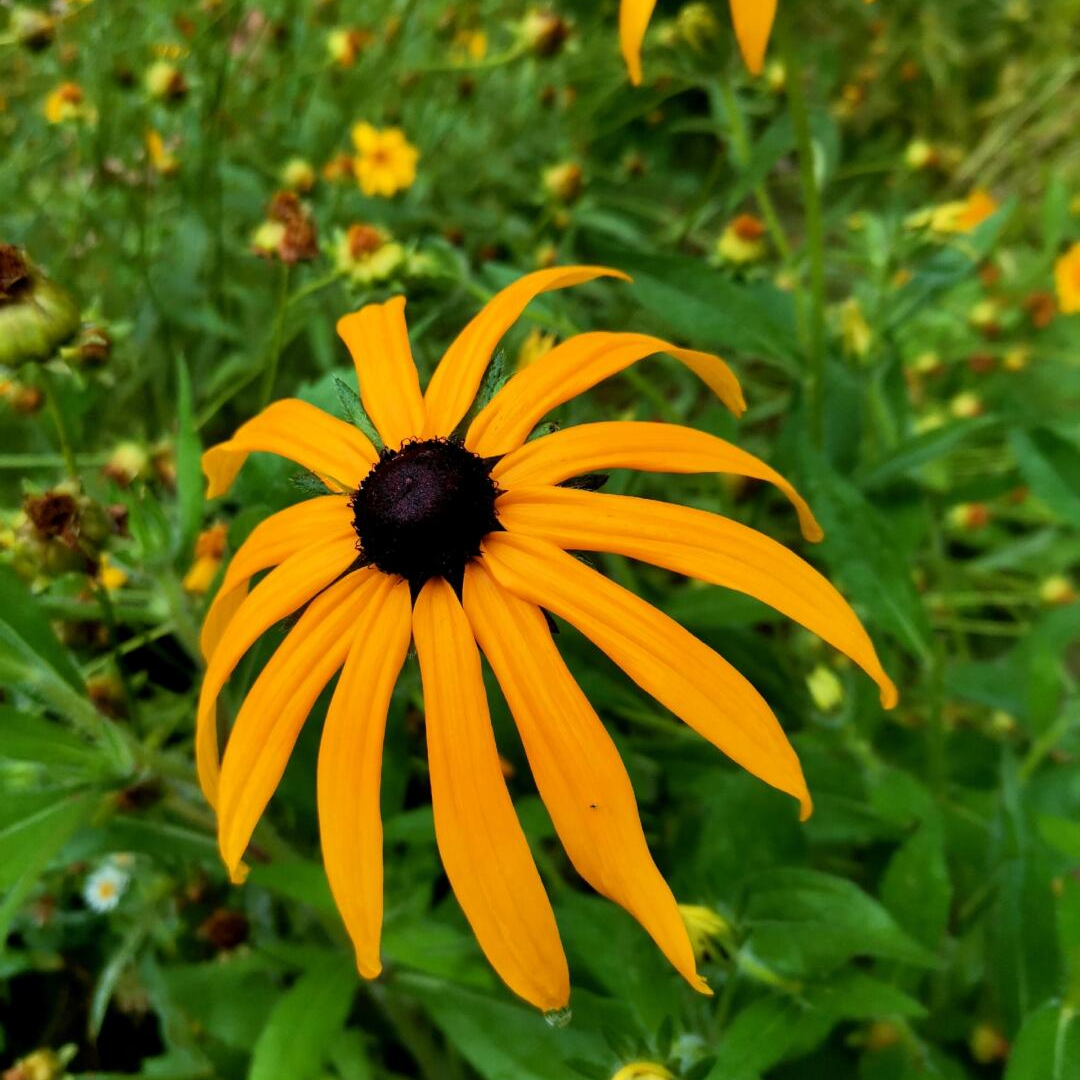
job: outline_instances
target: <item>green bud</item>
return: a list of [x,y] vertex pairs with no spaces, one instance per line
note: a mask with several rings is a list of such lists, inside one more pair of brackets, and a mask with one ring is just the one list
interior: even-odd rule
[[18,249],[10,245],[0,244],[0,365],[17,366],[27,362],[46,361],[54,355],[58,347],[74,335],[80,324],[80,312],[73,298],[66,292],[35,269]]

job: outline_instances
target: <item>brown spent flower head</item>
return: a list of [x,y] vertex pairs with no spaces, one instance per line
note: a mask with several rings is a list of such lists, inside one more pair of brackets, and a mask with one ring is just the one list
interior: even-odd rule
[[557,55],[566,43],[570,35],[571,29],[569,23],[554,11],[533,9],[527,12],[521,23],[520,31],[522,39],[533,54],[539,57],[548,58]]
[[[290,265],[315,259],[319,253],[316,226],[296,193],[291,191],[278,191],[268,205],[266,225],[260,229],[255,242],[256,251],[261,254],[275,254],[283,262]],[[265,245],[259,241],[258,235],[266,235]]]
[[219,908],[210,914],[198,928],[197,936],[206,941],[219,952],[226,952],[235,949],[247,941],[250,933],[250,924],[246,915],[233,909]]

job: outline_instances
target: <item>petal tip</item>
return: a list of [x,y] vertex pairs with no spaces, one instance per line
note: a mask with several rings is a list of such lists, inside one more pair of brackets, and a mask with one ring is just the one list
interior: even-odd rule
[[242,861],[237,861],[235,865],[228,866],[230,882],[234,885],[240,885],[244,884],[250,872],[250,866]]
[[883,709],[890,710],[894,708],[899,702],[899,696],[898,691],[894,683],[888,677],[883,675],[883,681],[879,682],[880,690],[880,700]]

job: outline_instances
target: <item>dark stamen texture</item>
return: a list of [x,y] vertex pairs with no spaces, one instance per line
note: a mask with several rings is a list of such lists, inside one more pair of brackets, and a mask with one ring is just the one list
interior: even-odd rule
[[480,542],[485,535],[500,528],[494,506],[499,490],[490,475],[491,465],[453,440],[427,440],[404,443],[398,450],[383,449],[378,462],[351,499],[362,562],[384,572],[406,578],[415,593],[429,578],[442,576],[459,589],[466,562],[480,554]]

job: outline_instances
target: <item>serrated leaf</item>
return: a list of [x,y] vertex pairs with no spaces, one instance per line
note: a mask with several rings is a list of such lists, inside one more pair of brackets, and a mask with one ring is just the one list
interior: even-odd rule
[[338,376],[333,376],[333,383],[341,409],[347,419],[364,433],[378,451],[383,445],[381,438],[367,413],[357,392],[346,382]]

